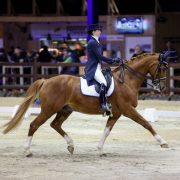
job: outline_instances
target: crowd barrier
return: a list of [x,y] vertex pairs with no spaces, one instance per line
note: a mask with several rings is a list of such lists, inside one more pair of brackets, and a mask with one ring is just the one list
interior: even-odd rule
[[[172,111],[158,110],[154,108],[147,108],[143,110],[138,110],[139,113],[146,119],[150,122],[154,122],[158,120],[159,117],[172,118],[180,118],[180,112],[176,111]],[[11,117],[13,117],[17,111],[19,106],[17,105],[15,106],[1,106],[0,109],[0,113],[9,113],[7,114]],[[40,107],[30,107],[27,111],[24,117],[26,119],[31,115],[38,115],[40,112]],[[82,113],[74,112],[75,113],[79,116]]]
[[[31,63],[4,63],[0,62],[0,67],[2,68],[2,72],[0,76],[1,81],[0,90],[9,90],[13,89],[22,90],[26,90],[29,86],[32,83],[36,80],[42,78],[49,78],[57,75],[61,73],[61,69],[64,67],[74,66],[78,66],[79,68],[79,73],[74,75],[79,76],[80,76],[84,74],[84,68],[85,64],[79,63],[40,63],[35,61]],[[177,64],[169,64],[169,66],[167,76],[167,87],[165,93],[168,94],[176,93],[180,93],[180,63],[175,63]],[[140,88],[140,92],[144,92],[144,93],[153,91],[152,87],[146,86],[148,87],[142,87]],[[52,70],[53,69],[52,73],[50,74],[49,75],[48,70]],[[25,73],[25,69],[28,69],[28,73]],[[8,79],[11,79],[11,82],[8,81]]]

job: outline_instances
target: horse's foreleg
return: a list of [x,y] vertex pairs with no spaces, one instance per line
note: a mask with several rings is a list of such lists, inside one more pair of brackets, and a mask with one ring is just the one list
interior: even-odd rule
[[103,147],[106,139],[110,133],[110,132],[112,129],[114,125],[120,116],[116,117],[112,116],[114,117],[109,117],[108,121],[107,122],[106,127],[105,127],[103,135],[100,141],[99,140],[98,148],[97,146],[100,156],[105,156],[105,154],[103,152]]
[[51,116],[46,116],[45,114],[41,113],[35,118],[36,119],[32,122],[31,122],[28,135],[27,140],[24,146],[25,148],[25,153],[27,157],[33,156],[32,155],[32,154],[30,150],[32,140],[33,136],[33,135],[40,126]]
[[64,136],[65,141],[67,142],[68,146],[67,148],[70,153],[73,154],[74,150],[74,146],[73,141],[68,135],[62,128],[63,127],[61,127],[63,123],[69,116],[72,112],[72,110],[65,108],[64,108],[59,112],[58,112],[55,118],[51,123],[51,127],[57,131],[63,138]]
[[137,112],[135,108],[131,107],[133,108],[129,109],[128,110],[124,115],[129,118],[133,120],[144,127],[145,128],[150,131],[150,132],[154,137],[160,144],[161,147],[166,148],[168,147],[168,145],[166,141],[158,134],[157,133],[153,128],[150,123],[146,120]]

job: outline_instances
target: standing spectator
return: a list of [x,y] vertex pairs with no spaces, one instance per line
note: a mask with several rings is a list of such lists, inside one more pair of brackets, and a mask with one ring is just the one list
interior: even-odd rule
[[166,46],[162,52],[163,54],[167,51],[170,51],[171,52],[169,58],[168,56],[168,61],[171,63],[176,63],[178,60],[178,54],[176,50],[172,45],[171,41],[167,41],[165,45],[166,45]]
[[[161,52],[164,53],[167,51],[170,51],[170,56],[168,58],[168,62],[171,63],[177,63],[179,60],[178,53],[174,47],[172,45],[171,41],[167,41],[165,45],[166,45],[165,49]],[[180,69],[174,69],[174,74],[175,76],[179,76],[180,74]],[[176,80],[174,80],[174,86],[179,88],[180,86],[180,81]]]

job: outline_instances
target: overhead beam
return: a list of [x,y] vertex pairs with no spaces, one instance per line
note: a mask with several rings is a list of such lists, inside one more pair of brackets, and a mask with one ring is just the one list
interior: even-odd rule
[[119,11],[117,6],[114,0],[108,0],[108,5],[107,3],[108,10],[107,14],[110,15],[119,14]]
[[87,9],[87,0],[82,0],[82,15],[86,15]]
[[64,8],[61,2],[61,0],[56,0],[56,14],[59,15],[63,15],[64,13]]
[[0,22],[59,22],[57,21],[62,22],[66,22],[77,21],[75,22],[80,21],[86,21],[87,19],[87,17],[85,16],[52,16],[54,17],[46,16],[0,16]]
[[14,15],[15,13],[14,7],[13,6],[11,0],[7,0],[7,14],[10,15]]
[[155,14],[157,17],[159,13],[162,13],[162,9],[158,0],[155,0]]

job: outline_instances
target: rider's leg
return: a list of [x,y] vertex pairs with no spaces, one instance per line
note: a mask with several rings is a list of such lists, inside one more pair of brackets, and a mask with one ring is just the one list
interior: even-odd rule
[[98,66],[95,73],[94,79],[101,84],[100,91],[100,97],[101,111],[104,112],[108,111],[109,109],[107,105],[107,101],[106,94],[107,89],[106,86],[107,88],[107,83],[104,76],[101,71],[101,68]]
[[102,72],[101,73],[101,68],[99,64],[98,64],[94,77],[95,80],[101,84],[104,84],[107,88],[107,83],[105,78]]

